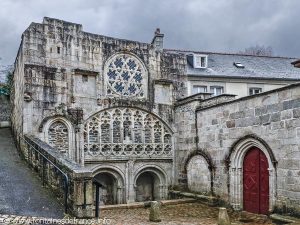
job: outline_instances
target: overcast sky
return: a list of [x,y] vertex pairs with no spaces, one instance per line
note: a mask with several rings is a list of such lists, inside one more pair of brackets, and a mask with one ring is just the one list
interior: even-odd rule
[[300,0],[0,0],[0,58],[0,64],[4,65],[13,63],[20,43],[22,32],[28,27],[31,22],[41,22],[44,16],[52,17],[82,24],[84,31],[121,38],[130,39],[145,42],[151,42],[155,28],[160,27],[165,36],[164,42],[165,48],[188,49],[203,51],[228,52],[237,52],[251,46],[258,44],[272,47],[276,55],[285,56],[300,57]]

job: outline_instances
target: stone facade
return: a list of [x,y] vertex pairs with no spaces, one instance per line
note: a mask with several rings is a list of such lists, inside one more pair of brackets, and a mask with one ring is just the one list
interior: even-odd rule
[[[208,183],[207,174],[207,170],[209,169],[212,181],[210,187],[213,194],[230,203],[235,209],[239,210],[243,209],[243,159],[246,154],[251,148],[255,147],[259,148],[268,159],[269,183],[269,211],[275,210],[289,212],[299,213],[300,200],[299,195],[300,180],[299,173],[300,172],[299,137],[298,131],[300,126],[299,112],[300,108],[300,84],[295,84],[283,88],[253,96],[246,97],[231,101],[218,104],[214,106],[204,103],[213,100],[213,98],[201,102],[196,110],[196,115],[197,127],[186,124],[183,130],[187,130],[192,127],[188,133],[198,133],[197,149],[190,147],[178,154],[178,162],[186,162],[181,167],[182,175],[192,179],[196,177],[197,181],[188,181],[188,184],[196,182],[196,186],[207,187]],[[205,164],[202,163],[201,174],[199,174],[190,168],[190,164],[199,160],[204,161],[203,159],[207,160]],[[188,143],[191,138],[187,137],[182,141]],[[200,187],[197,191],[203,191]]]
[[139,201],[165,199],[168,195],[168,187],[173,184],[174,138],[175,129],[173,103],[180,98],[186,96],[186,76],[185,71],[186,63],[185,56],[181,54],[169,53],[162,50],[163,35],[157,30],[151,44],[118,39],[83,32],[81,25],[50,18],[44,18],[43,24],[32,23],[23,34],[19,52],[15,63],[14,80],[14,89],[12,96],[13,115],[12,119],[13,129],[15,136],[30,135],[40,139],[59,151],[62,157],[70,160],[89,171],[93,176],[95,187],[100,187],[100,204],[125,203]]
[[[93,207],[103,204],[118,204],[139,201],[159,200],[168,198],[168,188],[182,188],[203,194],[214,195],[229,203],[236,209],[243,209],[242,194],[242,172],[243,158],[250,147],[257,147],[266,155],[269,161],[270,186],[269,209],[283,208],[287,206],[299,210],[299,171],[298,128],[300,123],[299,84],[250,97],[235,100],[235,96],[229,94],[212,97],[210,93],[205,93],[188,96],[187,85],[186,54],[174,51],[163,50],[163,35],[157,30],[151,44],[118,39],[84,32],[81,25],[44,17],[43,23],[32,23],[24,33],[15,64],[14,77],[14,86],[11,98],[12,110],[12,128],[17,141],[23,136],[29,138],[31,144],[44,151],[54,163],[67,173],[70,179],[68,203],[74,214],[80,217],[93,217]],[[28,158],[31,164],[38,163],[37,170],[43,172],[45,168],[38,159]],[[25,156],[31,151],[19,141],[20,148]],[[62,186],[50,180],[49,184],[56,187]],[[52,174],[50,166],[47,173]]]

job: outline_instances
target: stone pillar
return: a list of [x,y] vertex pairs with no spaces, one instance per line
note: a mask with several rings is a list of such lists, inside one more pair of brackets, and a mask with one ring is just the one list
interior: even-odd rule
[[149,221],[154,222],[161,222],[160,215],[160,211],[161,203],[160,203],[156,201],[152,201],[150,204],[150,210],[149,217]]
[[229,218],[227,211],[227,209],[225,208],[219,208],[218,223],[218,225],[229,225],[231,224]]
[[236,186],[237,181],[236,174],[236,168],[230,168],[229,178],[230,180],[230,202],[234,209],[238,208],[237,207],[237,195],[236,197],[237,193]]
[[128,187],[127,194],[128,194],[127,203],[130,203],[135,202],[135,197],[136,193],[133,174],[134,161],[133,160],[129,160],[126,165],[127,179],[127,183]]
[[94,213],[93,211],[94,205],[93,184],[92,177],[85,176],[81,176],[81,177],[74,178],[73,183],[73,192],[71,198],[73,199],[72,203],[72,210],[74,215],[79,218],[90,218],[94,217]]
[[160,199],[163,199],[161,200],[166,199],[166,189],[165,185],[159,185]]
[[124,202],[123,196],[124,188],[119,186],[118,188],[117,186],[117,204],[123,204]]
[[242,177],[242,168],[237,168],[237,181],[236,185],[237,191],[237,210],[243,209],[242,208],[242,194],[243,196],[242,190],[243,180],[241,179]]

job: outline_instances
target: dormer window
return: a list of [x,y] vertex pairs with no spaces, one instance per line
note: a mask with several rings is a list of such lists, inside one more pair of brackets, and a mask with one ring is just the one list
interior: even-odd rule
[[207,55],[203,55],[195,54],[193,56],[193,64],[194,68],[207,68]]
[[245,67],[242,63],[238,62],[235,62],[233,63],[235,67],[236,66],[238,68],[245,68]]

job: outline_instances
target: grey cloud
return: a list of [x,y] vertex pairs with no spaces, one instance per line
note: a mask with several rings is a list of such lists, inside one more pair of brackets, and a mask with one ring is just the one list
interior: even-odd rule
[[299,28],[300,22],[299,16],[300,6],[300,0],[169,0],[59,0],[0,0],[0,27],[1,31],[0,42],[0,64],[10,64],[14,61],[20,41],[21,34],[31,22],[41,22],[44,15],[82,24],[85,31],[111,36],[146,42],[150,42],[156,27],[160,27],[165,36],[165,47],[170,48],[188,49],[208,51],[227,52],[236,52],[252,45],[260,44],[272,46],[276,55],[300,57],[300,32]]

